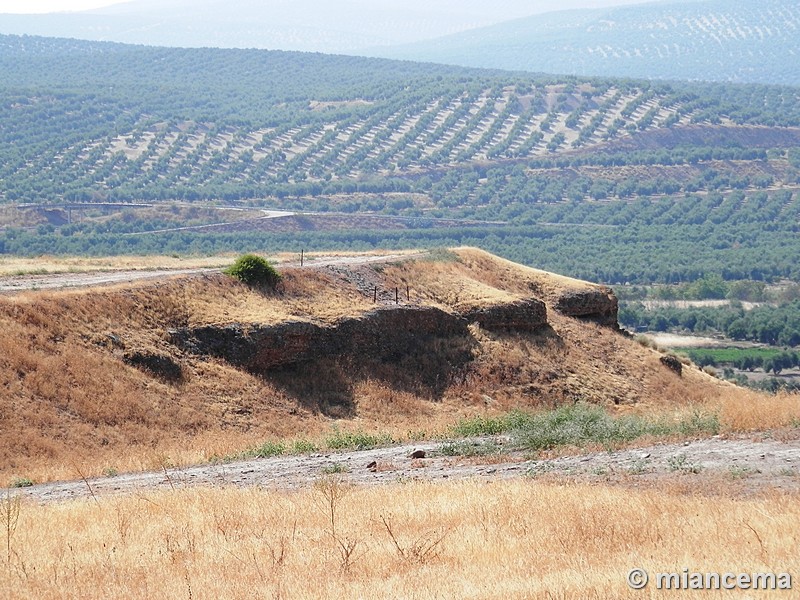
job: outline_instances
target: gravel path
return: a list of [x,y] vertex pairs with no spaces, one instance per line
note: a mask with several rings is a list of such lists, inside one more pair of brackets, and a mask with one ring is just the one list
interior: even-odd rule
[[0,277],[0,293],[10,293],[34,290],[49,290],[65,288],[86,287],[130,282],[149,279],[156,279],[178,275],[188,275],[209,272],[219,271],[219,269],[185,269],[181,270],[137,270],[109,271],[89,273],[64,273],[37,275],[7,276]]
[[[781,441],[770,439],[759,440],[748,438],[725,439],[718,437],[679,443],[667,443],[611,452],[595,452],[533,461],[520,452],[504,448],[507,438],[476,439],[453,442],[428,442],[365,450],[319,454],[282,456],[221,464],[164,470],[160,472],[124,474],[113,477],[43,484],[17,490],[38,503],[163,489],[218,485],[259,486],[271,489],[294,489],[308,486],[327,473],[336,473],[356,484],[371,485],[400,481],[477,477],[482,478],[536,477],[541,475],[613,482],[620,479],[643,481],[666,477],[692,477],[691,481],[724,478],[734,481],[745,481],[752,491],[766,487],[800,492],[800,439]],[[445,455],[441,450],[449,444],[465,447],[479,448],[487,443],[494,444],[500,452],[471,458]],[[414,451],[426,453],[422,458],[411,458]]]
[[[0,276],[0,293],[12,294],[25,291],[88,287],[158,279],[176,276],[220,272],[220,268],[198,268],[194,269],[152,269],[73,273],[59,273],[36,275]],[[305,264],[309,267],[317,267],[333,265],[355,265],[389,261],[424,256],[426,252],[411,254],[362,255],[322,257],[317,256],[306,259]],[[275,263],[279,266],[290,267],[300,267],[299,261]]]

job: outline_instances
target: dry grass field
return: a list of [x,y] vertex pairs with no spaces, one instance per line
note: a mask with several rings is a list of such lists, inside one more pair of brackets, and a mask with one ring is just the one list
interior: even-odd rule
[[[0,587],[8,598],[413,598],[515,598],[612,599],[661,597],[657,590],[633,591],[625,584],[628,571],[639,566],[651,573],[678,571],[800,574],[798,553],[800,506],[795,496],[767,492],[756,498],[693,495],[678,481],[655,491],[544,482],[531,479],[485,482],[470,480],[439,484],[412,482],[356,489],[329,475],[301,492],[221,488],[136,493],[130,496],[42,506],[6,499],[2,507],[12,526],[1,524]],[[673,597],[745,597],[736,593],[672,592]],[[791,597],[786,591],[773,593],[775,597]],[[774,597],[760,590],[756,597]]]
[[122,256],[97,258],[87,257],[63,257],[49,256],[30,258],[8,256],[0,258],[0,275],[5,277],[33,274],[79,273],[127,270],[158,270],[209,268],[225,267],[232,262],[233,257],[219,256],[203,257],[135,256]]
[[[360,264],[353,256],[336,265],[282,269],[283,280],[277,292],[258,291],[218,274],[78,290],[11,294],[0,297],[0,482],[84,479],[103,474],[155,469],[190,464],[233,455],[270,441],[292,448],[323,448],[333,432],[371,433],[401,441],[450,434],[464,418],[503,416],[514,410],[535,412],[578,403],[601,406],[611,415],[677,423],[712,416],[721,435],[751,433],[755,438],[794,439],[800,419],[800,397],[788,394],[762,395],[726,384],[687,364],[680,377],[660,363],[661,353],[605,327],[559,314],[552,306],[564,290],[586,290],[589,284],[528,269],[469,248],[429,258],[409,257],[376,264]],[[635,567],[657,572],[800,573],[797,551],[800,510],[796,494],[734,482],[729,477],[674,472],[665,477],[568,480],[549,474],[492,480],[465,479],[437,483],[409,477],[374,486],[351,486],[345,474],[320,472],[310,486],[293,491],[229,486],[184,488],[180,479],[167,492],[138,487],[130,493],[40,505],[10,488],[0,498],[0,587],[4,598],[470,598],[615,599],[657,597],[666,592],[630,590],[625,575]],[[409,304],[461,311],[536,296],[548,305],[548,327],[535,333],[496,333],[470,324],[471,361],[456,372],[443,369],[444,353],[404,358],[398,362],[324,360],[277,375],[250,373],[220,358],[190,354],[170,344],[170,329],[241,323],[278,324],[297,319],[325,326],[374,309],[370,291],[380,286],[379,304],[393,304],[393,288],[410,286]],[[132,351],[167,356],[182,368],[180,380],[168,381],[125,361]],[[447,372],[446,385],[438,388],[411,385]],[[720,592],[691,592],[693,597],[742,597]],[[632,443],[644,445],[666,439],[645,436]],[[576,446],[548,452],[575,453]],[[682,439],[679,428],[664,436]]]

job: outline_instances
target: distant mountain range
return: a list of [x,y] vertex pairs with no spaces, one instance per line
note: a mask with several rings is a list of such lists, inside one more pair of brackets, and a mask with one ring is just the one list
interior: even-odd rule
[[[496,0],[491,3],[474,0],[238,0],[134,0],[120,4],[91,11],[29,15],[0,14],[0,34],[34,35],[164,46],[277,49],[331,53],[358,54],[366,48],[417,42],[534,14],[586,5],[586,0]],[[643,0],[595,0],[594,5],[615,5],[638,2]]]
[[800,85],[800,71],[796,67],[800,52],[800,2],[793,0],[674,0],[634,4],[638,0],[598,0],[591,9],[573,9],[587,4],[587,0],[499,0],[491,4],[476,0],[242,0],[135,0],[95,11],[33,15],[0,15],[0,33],[83,39],[163,46],[277,49],[356,55],[555,74]]
[[668,2],[602,9],[563,11],[519,19],[419,43],[388,49],[374,49],[371,55],[468,66],[567,74],[664,79],[697,80],[800,85],[800,3],[794,0],[708,0],[699,2]]

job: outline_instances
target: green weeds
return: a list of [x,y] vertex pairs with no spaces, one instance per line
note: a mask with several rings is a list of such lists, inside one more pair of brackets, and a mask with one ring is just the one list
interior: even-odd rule
[[496,455],[500,453],[500,449],[498,445],[492,441],[482,442],[472,442],[464,439],[460,441],[444,443],[439,450],[439,453],[446,456],[458,456],[467,457]]
[[702,434],[711,435],[718,433],[720,426],[717,415],[695,412],[687,417],[677,421],[662,419],[656,420],[635,416],[611,416],[601,407],[582,402],[541,413],[527,413],[515,411],[496,417],[479,417],[461,421],[451,430],[455,437],[474,437],[507,434],[513,447],[531,451],[541,451],[567,446],[583,447],[592,444],[599,444],[611,448],[619,446],[645,436],[666,437],[673,435],[689,436]]
[[32,479],[25,477],[17,477],[12,480],[9,487],[14,488],[24,488],[33,486],[35,483]]
[[344,432],[335,428],[333,434],[328,437],[325,441],[326,447],[332,450],[363,450],[392,444],[393,440],[389,434],[372,434],[364,432]]

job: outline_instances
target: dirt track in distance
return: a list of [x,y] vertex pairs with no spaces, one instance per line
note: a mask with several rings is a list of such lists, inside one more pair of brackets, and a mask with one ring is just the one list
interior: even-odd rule
[[[738,493],[755,493],[767,488],[795,492],[800,491],[800,437],[795,430],[784,442],[773,439],[767,434],[727,439],[720,437],[673,443],[664,443],[623,450],[594,452],[537,460],[509,447],[505,437],[462,440],[455,443],[479,445],[491,442],[497,446],[497,453],[473,458],[446,455],[442,450],[454,442],[431,441],[365,450],[292,455],[183,468],[166,468],[159,472],[123,474],[111,477],[36,485],[17,492],[38,503],[197,486],[233,485],[289,490],[310,486],[325,474],[335,473],[357,485],[377,485],[397,481],[478,478],[546,477],[640,486],[656,485],[666,480],[678,478],[681,483],[701,491],[713,491],[719,485],[736,488]],[[425,458],[411,458],[411,452],[425,451]]]
[[[138,281],[151,280],[175,276],[220,272],[221,268],[197,268],[193,269],[154,269],[59,273],[45,274],[0,276],[0,293],[10,294],[29,291],[92,287],[106,285],[130,283]],[[426,253],[404,254],[399,253],[370,256],[323,256],[309,257],[305,264],[310,267],[334,265],[363,264],[423,256]],[[299,267],[301,262],[297,261],[277,262],[276,265],[287,267]]]

